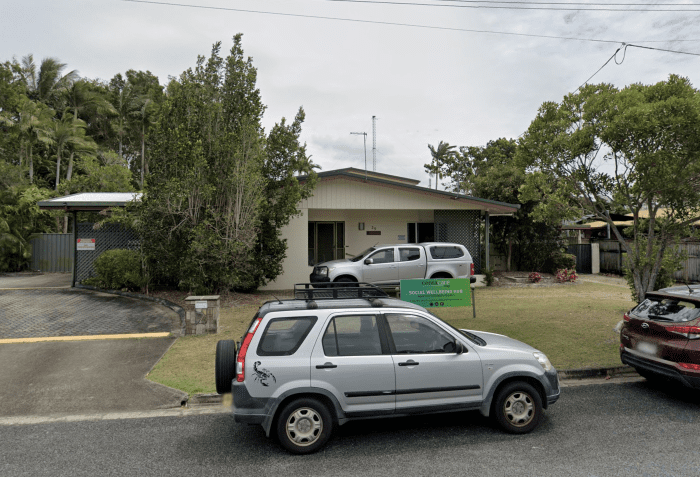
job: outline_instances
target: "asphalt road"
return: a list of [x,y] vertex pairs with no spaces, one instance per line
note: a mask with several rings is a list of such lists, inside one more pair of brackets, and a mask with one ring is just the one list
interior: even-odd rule
[[260,427],[236,424],[228,414],[201,414],[205,409],[147,418],[125,415],[113,420],[41,423],[28,425],[9,425],[0,418],[0,476],[111,475],[350,476],[602,476],[700,476],[700,455],[697,438],[700,421],[700,393],[676,388],[662,389],[641,381],[621,384],[599,384],[566,388],[560,400],[548,410],[542,427],[531,434],[523,436],[505,435],[476,412],[353,422],[339,428],[324,451],[310,456],[291,456],[280,449],[272,439],[267,439]]

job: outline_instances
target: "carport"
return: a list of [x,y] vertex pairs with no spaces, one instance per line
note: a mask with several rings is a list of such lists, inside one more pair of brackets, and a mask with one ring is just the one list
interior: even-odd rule
[[[116,207],[125,207],[129,202],[140,200],[142,193],[126,192],[118,192],[114,193],[80,193],[38,202],[39,208],[45,210],[62,210],[73,215],[73,236],[72,247],[73,261],[71,286],[74,287],[78,278],[78,271],[84,268],[90,268],[93,261],[101,253],[112,248],[132,248],[138,243],[135,235],[127,233],[119,237],[115,236],[117,229],[113,227],[98,232],[90,228],[82,230],[77,221],[77,212],[97,212]],[[100,240],[96,239],[94,235],[100,235]],[[92,236],[84,236],[92,233]]]

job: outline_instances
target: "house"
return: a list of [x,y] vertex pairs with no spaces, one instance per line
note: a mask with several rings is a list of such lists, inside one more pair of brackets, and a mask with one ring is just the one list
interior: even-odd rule
[[[268,290],[291,289],[295,283],[308,282],[314,263],[354,256],[371,246],[380,243],[416,243],[430,241],[453,242],[465,245],[472,255],[477,273],[489,265],[488,233],[482,247],[481,224],[489,231],[489,217],[496,215],[513,215],[521,205],[494,201],[418,186],[418,180],[351,168],[319,172],[317,184],[312,196],[299,204],[300,214],[281,230],[282,237],[287,239],[287,256],[283,263],[283,273],[263,288]],[[81,244],[80,239],[87,239],[89,247],[78,250],[78,245],[72,252],[77,265],[74,269],[74,282],[92,276],[92,261],[106,249],[133,246],[134,240],[129,231],[106,229],[98,231],[88,227],[83,230],[80,223],[73,236],[73,244]],[[83,193],[38,202],[41,209],[62,210],[75,214],[79,211],[97,211],[112,207],[120,207],[132,200],[139,200],[140,193]]]
[[308,282],[314,263],[351,257],[378,243],[416,243],[428,241],[456,242],[465,245],[472,255],[477,273],[489,265],[488,246],[482,247],[480,229],[482,221],[488,230],[490,215],[513,215],[521,205],[494,201],[418,186],[418,180],[351,168],[346,168],[318,173],[318,181],[312,197],[299,203],[300,214],[282,229],[282,236],[287,239],[287,256],[283,263],[283,274],[263,288],[268,290],[291,289],[295,283]]

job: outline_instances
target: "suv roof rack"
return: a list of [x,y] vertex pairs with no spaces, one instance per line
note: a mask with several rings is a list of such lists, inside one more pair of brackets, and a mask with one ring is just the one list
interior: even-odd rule
[[374,298],[384,298],[389,297],[387,293],[375,285],[363,282],[354,282],[350,283],[300,283],[294,285],[294,298],[298,300],[305,300],[309,301],[316,300],[343,299],[348,299],[357,298],[370,300]]

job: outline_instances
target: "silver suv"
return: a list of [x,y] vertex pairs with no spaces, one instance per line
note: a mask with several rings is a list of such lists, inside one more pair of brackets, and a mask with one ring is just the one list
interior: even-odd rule
[[353,419],[468,410],[478,410],[485,416],[492,415],[503,429],[512,433],[526,433],[537,427],[547,406],[557,401],[560,394],[557,372],[543,353],[523,343],[499,334],[455,329],[422,307],[390,297],[378,288],[362,283],[334,288],[313,288],[310,283],[295,286],[295,299],[270,301],[260,307],[239,347],[231,340],[218,341],[216,353],[216,392],[233,394],[233,412],[236,422],[261,424],[268,436],[273,432],[284,448],[293,453],[304,454],[317,451],[327,442],[334,428]]

